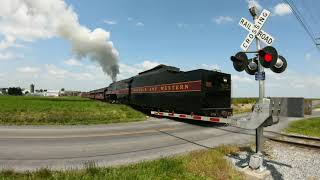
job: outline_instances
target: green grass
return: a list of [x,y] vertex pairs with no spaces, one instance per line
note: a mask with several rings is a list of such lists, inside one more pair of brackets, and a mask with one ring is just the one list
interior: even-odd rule
[[291,133],[300,134],[309,136],[320,137],[320,119],[319,117],[317,118],[312,118],[295,121],[289,124],[288,128],[284,130],[286,131],[284,132]]
[[71,180],[75,179],[94,179],[101,180],[99,179],[118,180],[168,180],[174,179],[189,180],[200,180],[211,179],[215,180],[236,179],[244,179],[244,176],[233,169],[231,165],[224,158],[225,150],[209,150],[205,151],[197,151],[185,155],[167,158],[162,158],[157,160],[130,165],[115,167],[100,168],[95,166],[94,163],[87,163],[84,170],[55,171],[51,171],[47,169],[43,169],[33,172],[18,173],[10,170],[0,172],[0,178],[5,180],[10,179],[67,179]]
[[111,123],[128,122],[144,120],[147,117],[142,113],[131,108],[125,105],[113,104],[76,97],[59,97],[55,98],[45,97],[34,97],[12,96],[0,96],[0,124],[5,125],[66,125],[89,124],[102,124]]

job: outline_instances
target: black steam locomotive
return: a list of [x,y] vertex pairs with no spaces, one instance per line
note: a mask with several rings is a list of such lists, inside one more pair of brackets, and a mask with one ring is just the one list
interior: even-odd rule
[[175,67],[163,65],[160,65],[152,69],[140,73],[136,76],[116,82],[112,83],[108,87],[91,91],[82,95],[85,97],[107,101],[113,103],[121,103],[151,110],[201,115],[219,117],[226,117],[232,115],[231,102],[231,78],[230,74],[221,73],[221,72],[199,69],[185,72]]

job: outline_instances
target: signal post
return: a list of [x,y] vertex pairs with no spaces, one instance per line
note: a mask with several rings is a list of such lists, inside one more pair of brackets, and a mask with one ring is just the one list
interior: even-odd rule
[[[263,127],[262,125],[256,129],[256,135],[255,139],[256,145],[256,156],[251,157],[253,158],[257,158],[259,162],[258,163],[260,169],[264,168],[263,167],[263,159],[262,150],[264,142],[263,135]],[[263,78],[259,78],[259,101],[261,102],[265,96],[265,82]],[[253,17],[254,22],[256,25],[257,21],[257,17],[255,5],[249,9],[250,13]],[[260,62],[260,59],[258,59],[258,73],[260,74],[264,74],[264,69]],[[260,41],[257,37],[256,40],[256,47],[258,52],[261,48],[260,45]],[[252,166],[252,160],[253,162],[254,160],[250,158],[250,163],[248,164]]]
[[[265,75],[264,68],[270,68],[273,72],[277,73],[281,73],[286,70],[287,65],[287,61],[283,56],[279,56],[277,50],[271,46],[275,39],[270,35],[262,30],[264,24],[270,15],[270,13],[267,9],[262,10],[261,14],[258,16],[257,10],[255,6],[249,6],[249,11],[254,20],[254,24],[242,17],[239,23],[240,27],[241,26],[249,32],[243,42],[240,46],[243,51],[239,52],[234,56],[231,56],[231,60],[233,61],[233,65],[236,71],[240,72],[244,70],[251,75],[255,75],[255,79],[259,82],[259,102],[255,106],[253,114],[261,112],[260,108],[264,105],[262,104],[271,103],[269,98],[269,100],[265,98]],[[263,157],[262,153],[263,145],[263,128],[270,125],[274,124],[273,120],[271,116],[264,122],[256,126],[256,154],[252,155],[250,159],[249,165],[251,169],[257,169],[264,170],[263,163]],[[255,38],[257,51],[247,51]],[[252,53],[257,56],[250,59],[248,59],[247,53]],[[260,41],[261,41],[268,46],[262,48],[261,47]],[[259,121],[259,116],[258,114],[256,121]],[[271,114],[273,113],[274,109],[272,109]],[[278,110],[278,116],[280,111]]]

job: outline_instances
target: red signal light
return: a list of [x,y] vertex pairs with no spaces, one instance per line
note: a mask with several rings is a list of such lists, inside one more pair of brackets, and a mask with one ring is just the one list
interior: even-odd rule
[[273,59],[271,54],[267,53],[266,53],[264,57],[264,60],[267,62],[271,62],[272,60]]
[[267,46],[265,47],[258,52],[259,58],[259,60],[262,66],[266,68],[269,68],[275,65],[278,57],[278,55],[277,50],[273,47],[271,46]]

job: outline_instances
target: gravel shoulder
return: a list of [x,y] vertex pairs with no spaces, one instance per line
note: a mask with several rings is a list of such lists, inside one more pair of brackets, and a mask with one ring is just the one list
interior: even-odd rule
[[[264,145],[265,153],[265,158],[264,165],[271,173],[272,179],[279,180],[305,180],[303,179],[312,180],[316,180],[320,179],[320,173],[319,169],[320,165],[320,152],[315,149],[310,149],[281,143],[270,141],[266,141]],[[231,155],[227,158],[240,170],[248,165],[250,156],[253,152],[244,151],[237,154]]]
[[299,147],[291,145],[274,142],[268,141],[265,143],[266,151],[269,155],[267,163],[267,167],[271,172],[275,180],[276,179],[293,179],[291,180],[300,179],[320,179],[320,170],[319,172],[320,164],[320,153],[318,150]]

